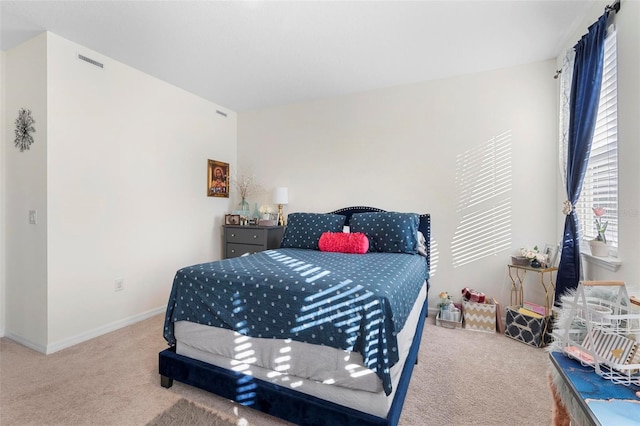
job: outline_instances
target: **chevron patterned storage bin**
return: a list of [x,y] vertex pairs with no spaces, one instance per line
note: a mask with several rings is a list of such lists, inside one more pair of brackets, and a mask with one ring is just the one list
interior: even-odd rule
[[489,332],[496,332],[496,305],[488,303],[482,304],[464,300],[463,303],[464,325],[465,329]]

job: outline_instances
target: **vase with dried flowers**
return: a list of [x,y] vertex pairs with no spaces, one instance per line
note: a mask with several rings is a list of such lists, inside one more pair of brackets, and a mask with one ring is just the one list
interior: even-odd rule
[[243,173],[241,174],[237,174],[233,179],[232,177],[232,182],[236,189],[237,189],[241,199],[240,203],[238,205],[237,210],[241,211],[246,213],[246,217],[250,215],[250,207],[248,202],[247,197],[257,192],[259,187],[252,173]]
[[609,248],[607,242],[605,233],[608,225],[608,221],[603,222],[603,217],[606,213],[606,209],[602,207],[592,207],[595,217],[595,223],[596,227],[597,235],[593,240],[589,241],[590,250],[592,255],[599,257],[604,257],[608,256]]

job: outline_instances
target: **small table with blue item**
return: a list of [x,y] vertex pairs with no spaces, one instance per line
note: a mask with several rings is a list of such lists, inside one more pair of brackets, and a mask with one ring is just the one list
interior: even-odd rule
[[[553,351],[549,354],[552,365],[561,378],[563,383],[570,390],[568,394],[560,395],[566,407],[577,406],[581,409],[580,417],[585,419],[593,425],[611,426],[640,425],[640,398],[635,394],[640,390],[640,386],[633,384],[628,386],[614,383],[596,374],[593,367],[583,365],[579,362],[557,351]],[[568,403],[572,397],[576,404]],[[577,413],[570,413],[573,418]]]

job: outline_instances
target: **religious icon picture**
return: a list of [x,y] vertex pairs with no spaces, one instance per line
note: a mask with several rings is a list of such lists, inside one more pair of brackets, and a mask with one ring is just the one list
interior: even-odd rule
[[230,164],[209,159],[208,162],[207,185],[207,195],[211,197],[222,197],[229,198],[229,165]]

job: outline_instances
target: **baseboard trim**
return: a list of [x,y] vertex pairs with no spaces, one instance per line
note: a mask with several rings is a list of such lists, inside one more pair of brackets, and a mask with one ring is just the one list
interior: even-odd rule
[[47,345],[45,354],[51,354],[56,352],[105,334],[136,323],[157,315],[166,311],[166,306],[162,306],[121,320],[119,320],[114,322],[79,335],[72,337]]
[[119,320],[84,333],[44,346],[33,342],[9,331],[2,330],[0,337],[5,337],[23,346],[41,353],[48,355],[108,333],[144,320],[156,315],[166,312],[166,306],[161,306],[121,320]]
[[18,335],[13,334],[9,331],[7,331],[4,337],[13,341],[21,345],[38,352],[45,354],[46,352],[46,347],[42,345],[33,342]]

